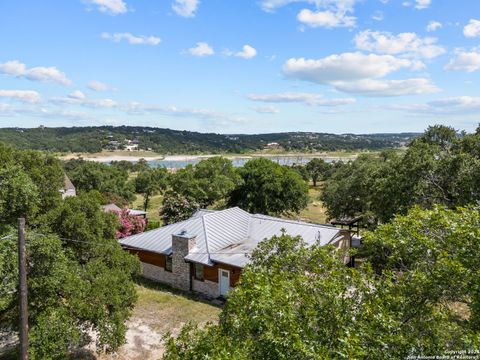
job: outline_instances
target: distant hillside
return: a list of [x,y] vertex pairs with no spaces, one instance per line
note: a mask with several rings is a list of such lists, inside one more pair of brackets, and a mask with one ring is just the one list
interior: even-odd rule
[[269,143],[271,147],[279,147],[289,151],[326,151],[349,150],[374,150],[398,147],[406,144],[414,137],[418,135],[413,133],[360,135],[348,134],[337,135],[324,133],[302,132],[276,133],[252,135],[230,135],[184,131],[147,127],[104,126],[100,127],[49,128],[45,127],[31,129],[13,128],[0,128],[0,140],[21,149],[33,149],[60,152],[99,152],[105,149],[123,149],[129,146],[137,147],[145,150],[150,149],[159,153],[167,154],[198,153],[242,153],[264,149]]

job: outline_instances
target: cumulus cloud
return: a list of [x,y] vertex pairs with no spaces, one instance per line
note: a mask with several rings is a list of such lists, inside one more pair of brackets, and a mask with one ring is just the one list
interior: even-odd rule
[[105,91],[109,89],[109,86],[106,84],[99,81],[93,80],[92,80],[87,85],[89,89],[96,91]]
[[480,37],[480,20],[472,19],[470,19],[469,23],[464,27],[463,32],[464,36],[470,38]]
[[276,107],[272,106],[260,106],[258,107],[254,107],[253,110],[258,113],[263,114],[274,114],[279,113],[279,111]]
[[442,24],[440,22],[436,21],[430,21],[427,26],[426,29],[427,32],[433,32],[441,28],[442,28]]
[[285,93],[263,94],[248,94],[247,98],[253,101],[267,102],[274,103],[303,103],[310,106],[338,106],[351,104],[355,102],[355,99],[351,98],[339,98],[327,99],[322,96],[323,95],[311,93],[291,92]]
[[55,67],[39,67],[27,68],[26,65],[16,60],[12,60],[14,61],[9,61],[0,65],[0,74],[4,74],[9,75],[14,77],[25,78],[33,81],[48,82],[54,82],[58,83],[62,85],[70,85],[71,81],[68,79],[64,73],[60,71]]
[[173,4],[172,3],[172,8],[174,12],[183,17],[194,17],[200,3],[200,1],[198,0],[175,0]]
[[40,95],[37,91],[27,90],[0,90],[0,98],[7,98],[29,103],[36,103],[40,102]]
[[390,105],[386,108],[393,110],[399,110],[417,114],[438,115],[466,114],[471,113],[477,113],[480,109],[480,97],[464,96],[459,96],[457,97],[450,97],[432,101],[426,103],[403,105]]
[[100,35],[104,39],[112,40],[114,42],[120,42],[124,40],[133,45],[152,45],[154,46],[160,44],[161,40],[159,37],[153,36],[138,35],[134,35],[130,33],[116,33],[112,34],[104,32]]
[[459,51],[454,58],[450,59],[449,63],[445,66],[445,70],[454,71],[474,72],[480,69],[480,52],[476,51],[465,52],[463,51]]
[[441,90],[428,79],[422,78],[411,78],[413,79],[399,80],[378,80],[368,79],[351,82],[338,82],[334,84],[335,88],[341,91],[364,96],[386,97],[435,93]]
[[312,11],[309,9],[302,9],[297,16],[298,21],[302,23],[311,27],[323,27],[327,28],[344,27],[351,27],[355,26],[356,18],[352,16],[347,16],[346,13],[337,11],[338,12],[328,11],[330,10],[322,11]]
[[236,52],[229,50],[228,49],[223,52],[224,55],[229,56],[233,56],[242,58],[246,59],[250,59],[256,56],[257,54],[257,50],[251,46],[247,44],[243,46],[242,51]]
[[383,54],[400,55],[409,57],[434,58],[446,52],[443,47],[436,45],[437,39],[432,37],[427,37],[423,38],[414,33],[400,33],[397,35],[387,32],[382,32],[369,30],[365,30],[357,34],[354,39],[355,46],[361,50],[370,51]]
[[214,51],[213,49],[208,43],[204,42],[197,42],[195,47],[188,49],[188,51],[191,55],[201,57],[214,55]]
[[303,9],[298,13],[297,18],[301,23],[311,27],[324,27],[328,28],[343,27],[351,27],[355,26],[356,18],[348,14],[354,13],[354,5],[359,0],[264,0],[260,2],[261,7],[264,11],[271,12],[278,8],[294,3],[305,3],[315,6],[315,10],[307,9]]
[[403,68],[408,68],[416,70],[422,68],[423,63],[406,59],[402,59],[389,55],[364,54],[356,52],[350,53],[334,54],[318,60],[299,58],[291,58],[284,64],[283,69],[284,74],[288,77],[323,84],[339,81],[352,81],[371,78],[380,78]]
[[83,0],[84,3],[88,5],[95,5],[100,12],[106,13],[110,15],[116,15],[124,13],[128,12],[127,11],[127,7],[126,3],[122,0]]

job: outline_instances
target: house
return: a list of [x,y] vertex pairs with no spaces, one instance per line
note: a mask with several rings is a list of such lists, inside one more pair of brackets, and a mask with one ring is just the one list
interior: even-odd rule
[[307,244],[332,244],[343,250],[347,250],[351,240],[349,232],[330,225],[321,225],[289,220],[257,214],[251,214],[237,207],[220,211],[200,210],[187,220],[121,239],[120,244],[127,250],[137,255],[142,263],[143,276],[187,291],[195,291],[214,298],[225,295],[239,280],[242,270],[249,261],[249,256],[260,241],[279,235],[285,230],[287,234],[294,236],[300,235]]
[[66,174],[64,176],[64,181],[63,188],[58,191],[61,193],[62,199],[64,199],[67,197],[76,196],[76,188]]
[[[121,212],[122,208],[113,203],[105,205],[101,207],[104,212]],[[147,212],[141,210],[131,209],[127,208],[128,213],[131,215],[141,217],[146,220],[147,220]]]

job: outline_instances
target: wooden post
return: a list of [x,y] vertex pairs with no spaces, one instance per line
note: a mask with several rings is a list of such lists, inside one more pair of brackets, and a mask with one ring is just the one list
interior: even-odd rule
[[20,349],[21,355],[20,359],[24,360],[28,360],[28,316],[27,293],[27,278],[25,236],[25,218],[18,218],[18,255],[19,277],[19,295],[20,329]]

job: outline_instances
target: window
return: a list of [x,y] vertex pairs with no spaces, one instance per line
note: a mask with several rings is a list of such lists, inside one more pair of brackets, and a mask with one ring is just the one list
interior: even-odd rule
[[172,256],[170,255],[168,256],[166,256],[165,269],[165,271],[172,272]]
[[194,278],[197,280],[204,281],[204,268],[202,264],[195,263],[194,266]]

